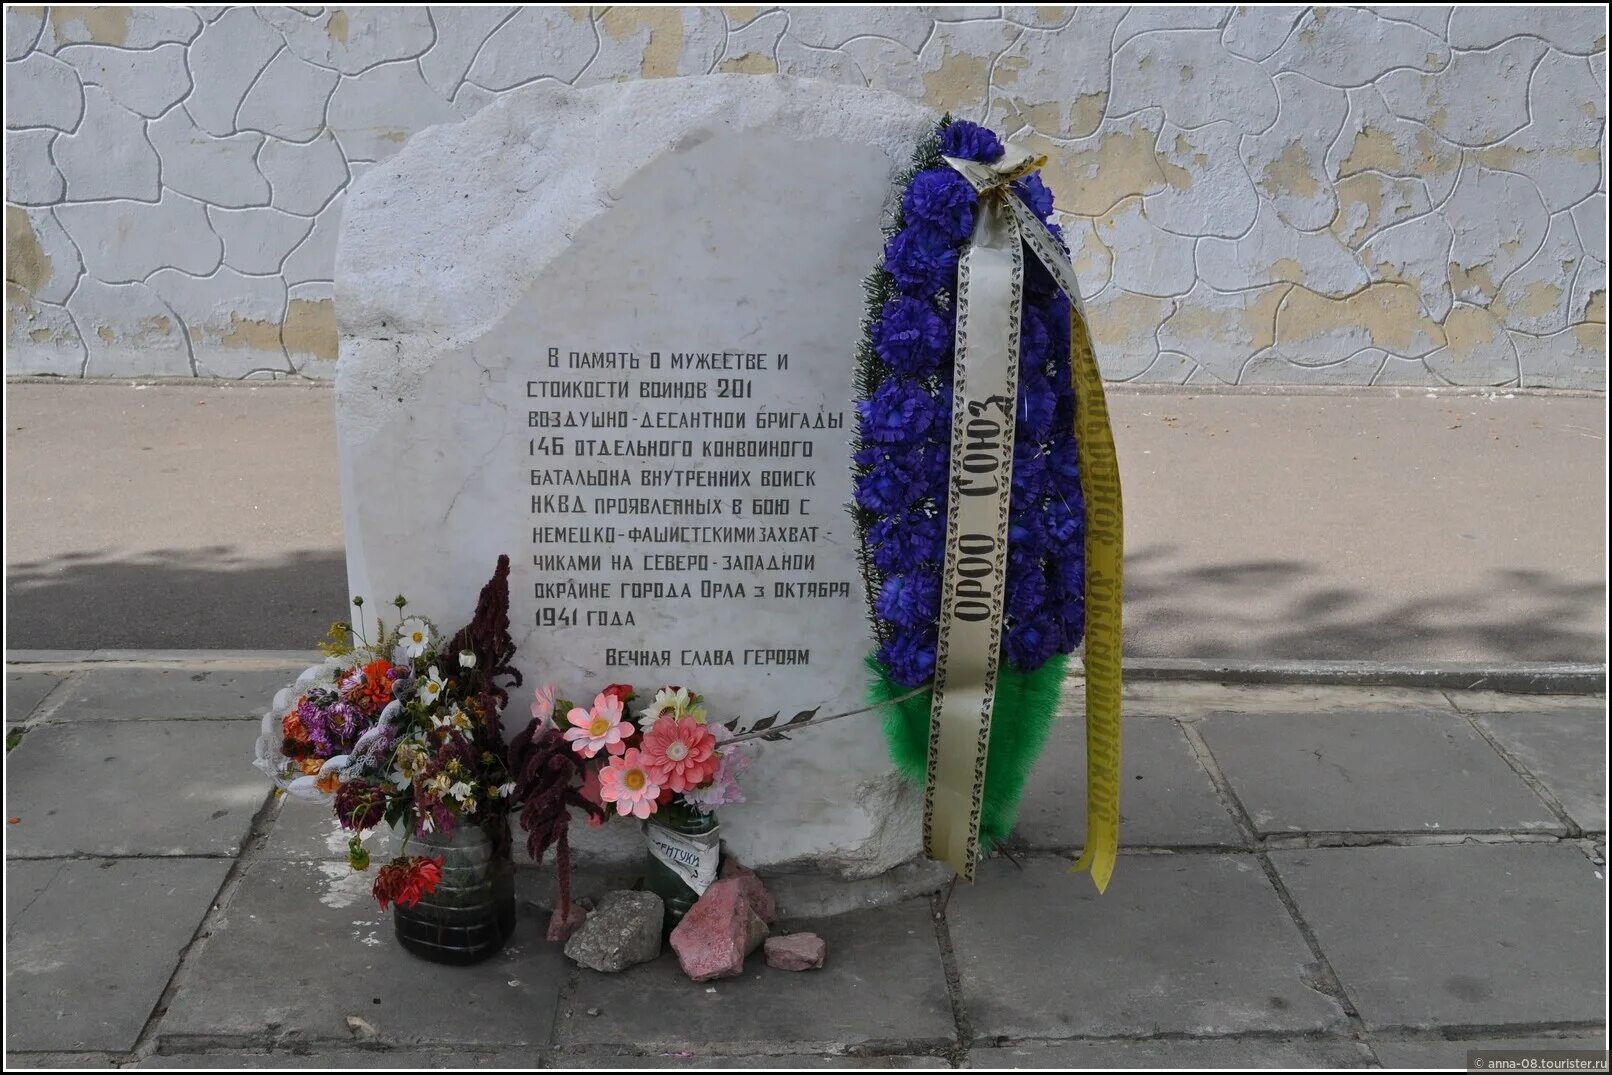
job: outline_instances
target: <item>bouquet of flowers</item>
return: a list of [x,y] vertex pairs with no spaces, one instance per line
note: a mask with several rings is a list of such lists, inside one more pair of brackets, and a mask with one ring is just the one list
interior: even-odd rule
[[[262,726],[254,763],[291,796],[329,799],[340,826],[351,832],[348,861],[359,871],[370,864],[361,836],[383,822],[415,836],[448,835],[461,826],[482,825],[495,848],[507,855],[509,802],[514,789],[499,713],[509,698],[503,684],[519,685],[521,676],[509,665],[515,650],[508,632],[508,557],[501,557],[494,577],[483,590],[473,622],[448,639],[425,617],[407,615],[405,597],[394,599],[398,620],[390,627],[377,617],[372,636],[361,622],[335,624],[325,646],[326,660],[304,671],[293,685],[278,692]],[[442,880],[442,858],[400,855],[379,871],[372,892],[383,910],[391,903],[410,908]],[[360,596],[353,601],[361,614],[364,602]]]
[[550,847],[555,848],[562,916],[569,911],[569,809],[582,810],[591,825],[601,825],[612,816],[648,821],[656,827],[696,828],[706,839],[684,859],[686,880],[698,895],[714,876],[719,852],[714,821],[706,820],[717,807],[744,801],[736,776],[750,763],[743,749],[724,745],[733,736],[732,726],[710,722],[700,695],[683,686],[657,688],[648,704],[635,710],[639,696],[629,684],[606,686],[586,708],[563,698],[553,683],[537,688],[531,706],[532,721],[511,745],[510,759],[515,778],[513,797],[521,806],[521,822],[528,835],[528,851],[539,862]]

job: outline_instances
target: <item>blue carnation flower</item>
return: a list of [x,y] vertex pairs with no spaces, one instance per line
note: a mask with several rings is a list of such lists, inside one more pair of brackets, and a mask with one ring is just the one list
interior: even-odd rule
[[1011,558],[1008,566],[1005,609],[1008,616],[1015,620],[1036,617],[1048,599],[1050,592],[1045,568],[1041,559],[1025,559]]
[[1033,670],[1041,665],[1056,652],[1058,640],[1049,628],[1049,624],[1038,618],[1022,620],[1009,625],[1005,631],[1003,647],[1010,664],[1017,670]]
[[966,120],[954,120],[939,133],[940,155],[986,163],[990,163],[1000,159],[1004,152],[1004,148],[998,136],[987,128]]
[[1068,546],[1078,542],[1082,537],[1084,527],[1082,519],[1075,515],[1070,505],[1062,497],[1052,497],[1045,507],[1045,532],[1060,556],[1065,553]]
[[886,304],[878,321],[872,326],[871,335],[875,351],[886,365],[898,372],[926,377],[939,367],[952,343],[952,328],[928,301],[902,296]]
[[1084,547],[1077,543],[1054,561],[1056,579],[1066,601],[1072,598],[1078,600],[1083,598],[1084,588]]
[[960,174],[949,166],[941,166],[918,172],[902,198],[902,209],[906,223],[910,225],[915,222],[926,225],[954,243],[960,243],[973,233],[974,212],[978,196],[971,184]]
[[903,292],[926,299],[941,291],[950,292],[956,285],[958,249],[956,244],[934,229],[922,224],[913,224],[904,228],[888,241],[885,248],[885,267]]
[[1047,221],[1053,210],[1053,195],[1038,174],[1032,174],[1013,183],[1013,187],[1024,204],[1043,222]]
[[892,445],[907,445],[926,439],[930,430],[947,425],[947,413],[938,397],[918,382],[904,378],[894,378],[883,382],[871,397],[857,404],[861,436],[865,442]]
[[932,625],[926,629],[899,631],[893,635],[880,647],[878,658],[895,682],[904,687],[913,688],[928,682],[934,675],[936,655],[936,628]]
[[940,609],[941,591],[938,573],[926,572],[894,575],[886,579],[875,602],[875,610],[878,616],[902,628],[919,628],[936,622]]
[[858,475],[855,482],[855,499],[860,506],[881,513],[899,512],[944,490],[946,473],[944,453],[935,449],[939,446],[925,444],[908,450],[887,451],[877,447],[866,447],[857,452],[855,458],[858,463],[868,468],[866,472]]
[[1051,384],[1046,377],[1032,368],[1025,368],[1020,370],[1019,409],[1016,418],[1016,437],[1036,444],[1045,440],[1053,430],[1057,404],[1057,397]]
[[891,575],[909,572],[926,565],[938,566],[944,557],[945,518],[938,514],[910,513],[883,517],[870,527],[868,533],[872,562],[879,571]]
[[1060,488],[1067,489],[1072,483],[1075,488],[1079,489],[1079,463],[1078,452],[1075,441],[1071,438],[1054,443],[1048,450],[1049,466],[1058,482]]
[[1023,365],[1042,365],[1052,356],[1053,337],[1049,323],[1048,310],[1026,303],[1021,321],[1020,346]]
[[1049,455],[1038,447],[1022,443],[1016,446],[1012,477],[1014,511],[1032,507],[1043,498],[1052,495],[1057,489],[1057,484],[1051,468]]

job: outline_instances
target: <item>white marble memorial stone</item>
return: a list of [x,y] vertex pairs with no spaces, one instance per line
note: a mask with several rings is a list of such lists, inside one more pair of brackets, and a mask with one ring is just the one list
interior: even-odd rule
[[[512,555],[511,621],[528,687],[554,680],[563,696],[584,705],[607,683],[684,684],[706,695],[714,720],[854,707],[865,702],[870,638],[849,512],[853,363],[863,305],[860,280],[879,253],[892,181],[933,116],[892,94],[776,77],[718,76],[571,89],[542,86],[504,97],[465,122],[426,130],[357,181],[346,205],[336,279],[342,345],[336,388],[350,585],[379,608],[398,592],[448,630],[464,621],[499,552]],[[803,863],[853,876],[880,872],[918,851],[917,795],[892,773],[876,715],[832,724],[762,748],[742,780],[749,802],[720,812],[728,846],[749,864]],[[525,723],[527,690],[512,705],[511,727]]]

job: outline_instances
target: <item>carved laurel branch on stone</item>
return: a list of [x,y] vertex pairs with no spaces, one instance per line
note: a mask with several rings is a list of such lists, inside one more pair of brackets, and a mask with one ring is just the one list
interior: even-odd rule
[[821,716],[817,716],[821,706],[798,712],[782,725],[778,725],[779,713],[759,719],[740,731],[740,717],[722,725],[733,734],[722,745],[758,739],[769,742],[792,739],[783,729],[788,728],[795,729],[823,724],[834,720],[880,710],[886,705],[905,701],[929,690],[929,685],[925,684],[892,699],[848,711]]

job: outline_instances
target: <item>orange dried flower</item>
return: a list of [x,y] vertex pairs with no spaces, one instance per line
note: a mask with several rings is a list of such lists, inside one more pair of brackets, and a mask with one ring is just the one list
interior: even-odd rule
[[347,696],[349,700],[370,714],[376,713],[387,705],[392,699],[393,681],[388,674],[394,666],[384,659],[378,659],[363,666],[361,678],[348,689]]

